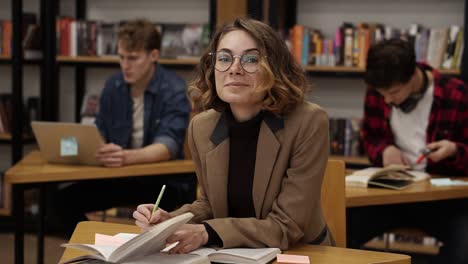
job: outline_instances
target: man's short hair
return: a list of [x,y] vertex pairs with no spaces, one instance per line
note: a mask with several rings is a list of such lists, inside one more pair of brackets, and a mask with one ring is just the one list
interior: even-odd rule
[[364,77],[366,83],[373,88],[387,89],[395,85],[407,83],[411,78],[415,71],[416,65],[416,61],[414,49],[409,42],[399,39],[391,39],[380,42],[374,45],[369,49],[368,53],[366,71]]
[[156,28],[156,26],[149,21],[145,19],[136,19],[125,22],[119,29],[118,35],[118,39],[123,46],[124,49],[131,51],[137,51],[143,49],[149,52],[155,49],[159,50],[160,48],[161,38],[160,34]]

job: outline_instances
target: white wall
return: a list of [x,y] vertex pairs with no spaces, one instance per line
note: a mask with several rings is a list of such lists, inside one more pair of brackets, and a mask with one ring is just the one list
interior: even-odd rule
[[[379,22],[396,28],[408,28],[409,24],[416,23],[433,27],[445,27],[452,24],[464,25],[464,0],[448,0],[444,1],[436,0],[336,0],[298,0],[298,6],[297,23],[320,29],[326,37],[331,38],[337,28],[345,21],[354,23],[363,22]],[[362,117],[365,88],[362,79],[340,77],[336,78],[312,77],[312,81],[316,87],[311,99],[327,109],[330,116],[339,117]]]

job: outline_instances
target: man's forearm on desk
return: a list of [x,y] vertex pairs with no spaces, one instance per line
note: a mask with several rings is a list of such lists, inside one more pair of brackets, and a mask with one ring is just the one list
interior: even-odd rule
[[154,162],[165,161],[170,160],[171,156],[168,148],[164,144],[156,143],[142,148],[136,149],[128,149],[124,151],[125,160],[124,165],[138,164],[143,163],[149,163]]

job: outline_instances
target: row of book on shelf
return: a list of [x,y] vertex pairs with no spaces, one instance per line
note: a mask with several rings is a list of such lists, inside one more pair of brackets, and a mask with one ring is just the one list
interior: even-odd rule
[[[68,17],[62,17],[57,19],[57,54],[64,56],[110,56],[117,55],[117,37],[119,26],[126,21],[114,22],[110,22],[83,20],[78,20]],[[198,58],[209,42],[209,37],[210,33],[208,24],[185,24],[154,23],[155,27],[161,35],[161,57],[174,59],[193,58]]]
[[398,29],[378,23],[371,23],[361,22],[356,25],[352,23],[344,22],[341,26],[337,28],[333,37],[325,36],[320,29],[297,24],[292,27],[289,31],[289,40],[291,51],[297,61],[305,66],[309,65],[320,66],[341,66],[365,68],[367,59],[367,53],[370,46],[383,40],[395,38],[400,38],[409,41],[414,48],[417,61],[426,62],[435,68],[452,69],[459,69],[461,62],[464,45],[463,28],[457,25],[452,25],[448,27],[432,28],[423,26],[419,24],[411,24],[408,29]]
[[[323,34],[320,29],[297,24],[290,29],[287,41],[296,60],[303,65],[328,66],[341,66],[365,68],[367,57],[367,52],[370,46],[385,39],[400,38],[407,40],[414,46],[417,61],[426,62],[436,68],[451,69],[460,69],[464,45],[463,27],[456,25],[445,27],[432,28],[413,23],[407,28],[399,29],[378,23],[361,22],[356,25],[348,22],[344,22],[341,26],[337,28],[333,37],[328,37]],[[57,54],[64,56],[117,56],[117,34],[119,26],[125,21],[111,22],[84,20],[77,20],[70,17],[60,17],[56,20]],[[182,23],[178,24],[162,23],[154,23],[155,27],[161,34],[161,57],[173,59],[198,58],[209,43],[209,24],[196,24]],[[23,13],[23,46],[25,53],[25,58],[41,58],[40,30],[35,13]],[[0,55],[11,56],[12,24],[10,20],[0,20]]]
[[[119,26],[126,21],[112,22],[77,20],[69,17],[61,17],[56,20],[57,54],[63,56],[113,56],[117,55],[117,37]],[[155,23],[155,28],[161,33],[161,57],[173,59],[196,58],[200,57],[201,53],[209,43],[209,24],[177,24]],[[40,35],[40,31],[35,14],[25,13],[23,20],[23,46],[25,58],[41,58]],[[12,21],[3,19],[0,23],[0,54],[6,56],[11,56],[12,32]]]
[[[0,134],[9,134],[13,131],[11,126],[14,118],[13,109],[12,94],[4,93],[0,95]],[[22,107],[23,111],[23,118],[25,126],[23,130],[27,135],[31,135],[30,121],[35,120],[39,120],[40,116],[39,109],[39,98],[35,96],[27,97],[26,104]]]

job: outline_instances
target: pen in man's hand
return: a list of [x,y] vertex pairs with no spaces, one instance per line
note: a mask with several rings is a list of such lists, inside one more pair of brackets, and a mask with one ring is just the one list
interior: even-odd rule
[[154,205],[152,212],[153,215],[159,206],[159,202],[160,204],[161,199],[166,187],[166,185],[163,185],[160,192],[158,197]]
[[431,149],[429,148],[425,148],[421,151],[421,155],[418,158],[416,162],[418,164],[420,164],[424,159],[425,158],[432,152],[436,150],[435,148]]

